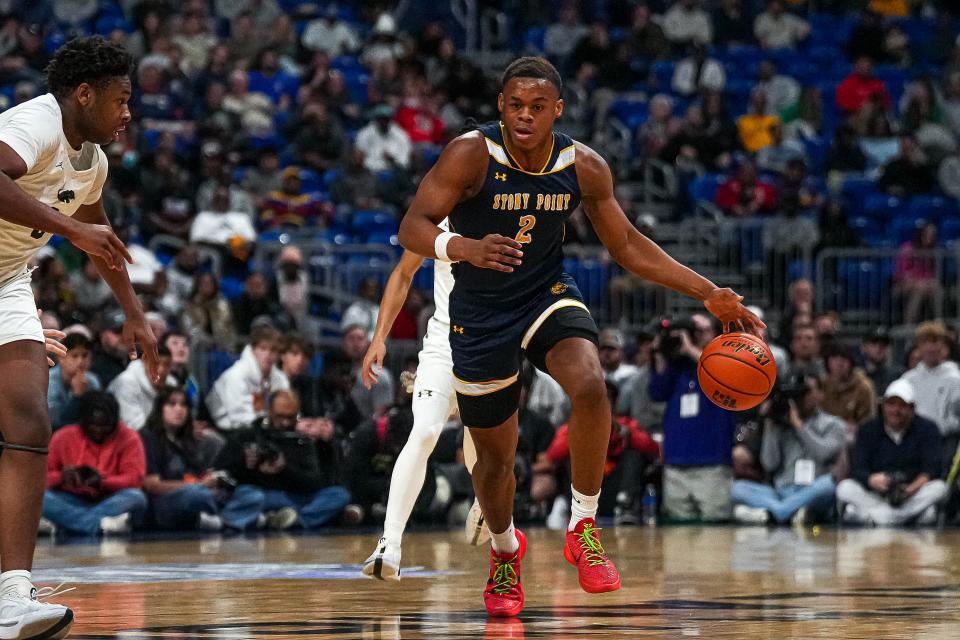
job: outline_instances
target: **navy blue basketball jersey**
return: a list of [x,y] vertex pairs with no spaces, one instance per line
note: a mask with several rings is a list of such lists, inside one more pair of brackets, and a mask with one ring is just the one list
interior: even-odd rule
[[522,265],[507,273],[476,267],[464,261],[453,265],[455,284],[452,296],[468,295],[502,308],[529,297],[556,283],[562,272],[564,226],[567,218],[580,204],[580,190],[576,174],[574,141],[568,136],[554,131],[552,146],[548,159],[539,172],[523,170],[506,149],[502,122],[492,122],[480,127],[489,155],[487,173],[482,187],[477,195],[458,204],[449,215],[451,230],[474,240],[495,233],[517,240],[523,247]]

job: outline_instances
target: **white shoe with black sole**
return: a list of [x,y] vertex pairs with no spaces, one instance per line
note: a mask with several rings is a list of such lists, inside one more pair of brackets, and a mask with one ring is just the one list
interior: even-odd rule
[[378,542],[376,550],[366,559],[362,568],[363,575],[372,579],[400,581],[400,569],[401,551],[399,546],[390,544],[386,538],[381,538]]
[[58,640],[68,636],[74,620],[74,614],[68,607],[39,601],[38,598],[50,597],[64,592],[49,588],[38,589],[34,588],[28,596],[18,592],[10,592],[0,596],[0,640]]
[[483,515],[478,500],[475,499],[467,516],[465,523],[465,536],[467,543],[476,546],[487,544],[490,538],[490,532]]

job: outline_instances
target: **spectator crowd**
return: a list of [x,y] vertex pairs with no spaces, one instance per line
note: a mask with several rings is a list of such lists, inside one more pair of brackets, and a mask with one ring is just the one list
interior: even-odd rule
[[[416,360],[399,356],[371,390],[360,384],[359,369],[377,318],[383,270],[355,271],[348,308],[318,284],[316,245],[388,245],[420,178],[468,118],[495,118],[496,72],[462,51],[461,34],[442,8],[410,3],[294,3],[281,0],[93,2],[35,1],[0,5],[0,108],[38,96],[48,56],[69,36],[93,33],[124,44],[136,57],[131,125],[105,150],[111,167],[103,198],[110,220],[135,257],[129,273],[160,342],[161,379],[155,385],[122,342],[123,317],[93,265],[76,249],[56,238],[37,255],[32,284],[45,327],[65,330],[67,353],[51,371],[48,394],[53,429],[42,530],[113,534],[143,528],[243,531],[372,523],[383,518],[391,468],[412,427],[411,400],[398,374],[416,370]],[[719,329],[707,315],[639,318],[624,303],[598,340],[613,415],[600,515],[625,526],[650,517],[651,496],[664,521],[843,522],[888,525],[953,519],[951,468],[960,435],[960,371],[954,326],[932,319],[952,292],[943,287],[929,253],[960,235],[955,219],[960,123],[960,43],[952,10],[929,2],[871,2],[858,14],[839,2],[648,0],[548,3],[492,3],[513,16],[502,49],[548,56],[564,74],[566,110],[558,126],[609,155],[624,185],[648,178],[650,168],[666,167],[678,185],[666,210],[640,212],[628,193],[617,193],[626,212],[645,233],[704,208],[724,220],[761,220],[770,271],[786,276],[795,253],[867,245],[897,250],[892,284],[906,325],[919,324],[903,363],[896,363],[886,328],[862,336],[844,332],[839,312],[814,307],[813,283],[790,276],[767,310],[781,385],[757,412],[733,415],[710,404],[697,388],[695,360]],[[568,401],[552,379],[529,366],[524,372],[518,453],[517,520],[563,522],[569,505]],[[461,424],[453,417],[433,456],[414,519],[430,523],[462,520],[473,496],[463,463]],[[430,290],[413,289],[390,333],[396,347],[417,343],[432,309]],[[579,212],[565,234],[570,245],[598,243]],[[609,281],[611,291],[663,298],[626,277]]]

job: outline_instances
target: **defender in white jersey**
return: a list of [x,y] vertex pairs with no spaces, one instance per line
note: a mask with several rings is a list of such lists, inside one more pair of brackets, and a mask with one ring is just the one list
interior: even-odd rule
[[107,161],[98,145],[114,142],[131,118],[129,112],[131,56],[122,48],[97,37],[71,40],[54,55],[46,72],[50,92],[0,114],[0,369],[4,375],[0,393],[0,559],[0,639],[64,638],[73,623],[72,610],[37,600],[57,594],[33,588],[30,574],[46,476],[46,454],[51,429],[47,409],[47,372],[44,337],[31,290],[27,261],[56,233],[90,255],[103,278],[110,285],[126,314],[124,337],[135,358],[137,344],[141,345],[149,376],[157,378],[156,342],[124,268],[131,256],[109,226],[100,197],[107,173]]
[[[434,267],[434,292],[435,310],[429,322],[419,359],[413,390],[413,406],[414,424],[410,435],[397,460],[392,473],[383,534],[374,551],[365,561],[362,571],[365,576],[383,580],[399,580],[402,535],[424,482],[427,462],[449,417],[456,408],[456,397],[453,387],[452,360],[448,336],[449,330],[448,300],[454,281],[450,264],[436,260]],[[363,380],[368,387],[375,383],[386,352],[385,340],[407,296],[414,275],[424,260],[421,256],[405,251],[388,281],[384,292],[374,336],[363,362]],[[489,535],[484,524],[479,504],[475,501],[466,522],[467,541],[476,545],[485,542]],[[469,433],[464,433],[464,452],[466,467],[471,471],[476,459]]]

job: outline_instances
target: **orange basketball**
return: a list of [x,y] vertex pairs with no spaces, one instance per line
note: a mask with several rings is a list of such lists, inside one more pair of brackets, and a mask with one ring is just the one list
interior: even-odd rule
[[712,340],[702,352],[698,367],[698,380],[703,393],[713,402],[722,408],[735,411],[743,411],[757,406],[768,396],[776,380],[776,364],[767,344],[754,335],[746,333],[726,333]]

